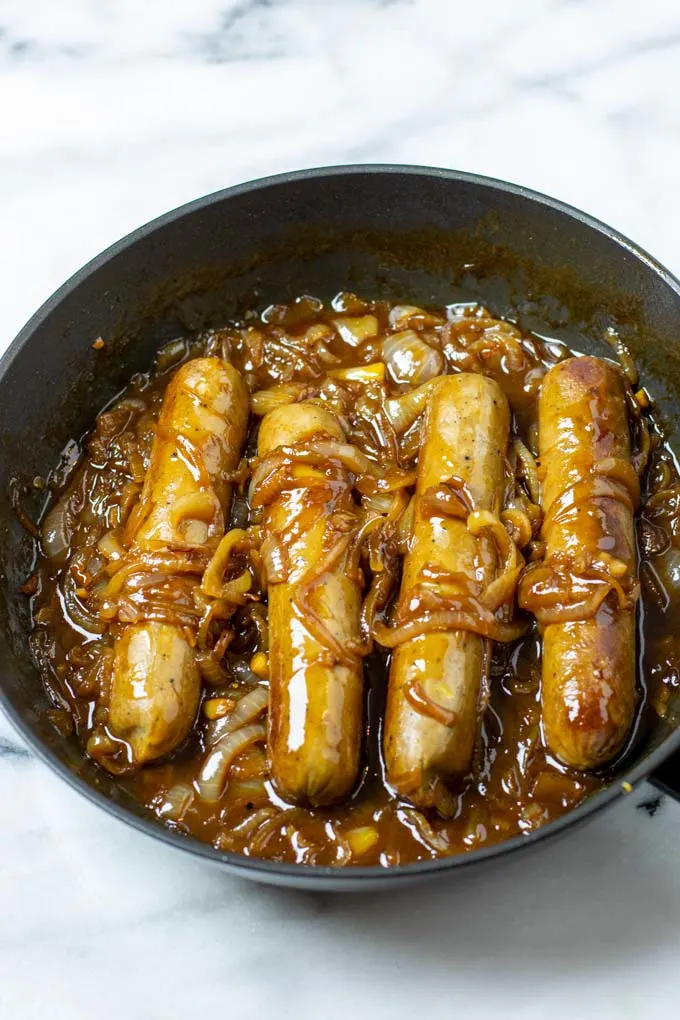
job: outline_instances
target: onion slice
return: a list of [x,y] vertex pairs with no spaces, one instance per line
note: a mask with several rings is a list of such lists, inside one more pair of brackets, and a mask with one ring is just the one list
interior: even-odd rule
[[267,738],[264,723],[252,723],[225,734],[218,740],[205,760],[197,781],[198,791],[201,799],[209,803],[216,803],[222,795],[229,771],[234,761],[245,749],[258,742],[262,742]]
[[68,496],[63,496],[50,510],[44,519],[41,526],[41,538],[42,546],[46,556],[55,563],[61,565],[65,562],[69,549],[73,531],[73,527],[70,518],[69,507],[70,501]]
[[272,410],[301,400],[304,393],[314,392],[307,383],[299,383],[291,382],[273,386],[268,389],[257,391],[251,395],[251,410],[258,417],[264,416]]
[[469,631],[502,643],[515,641],[526,633],[529,624],[522,621],[507,623],[498,621],[491,613],[479,604],[473,609],[453,608],[449,609],[443,604],[441,609],[426,613],[393,627],[389,627],[379,621],[374,624],[373,633],[376,641],[385,648],[393,649],[406,642],[422,635],[434,632],[446,632],[460,630]]
[[259,539],[259,533],[233,527],[221,540],[204,573],[201,583],[201,591],[208,597],[223,599],[236,604],[243,604],[244,596],[251,590],[253,578],[250,571],[247,567],[234,579],[224,582],[224,576],[228,569],[230,560],[234,552],[249,552]]
[[418,386],[440,375],[444,366],[444,359],[440,351],[433,348],[414,330],[407,329],[386,337],[383,341],[382,351],[389,375],[395,383]]
[[619,608],[624,611],[632,608],[639,597],[639,585],[633,576],[626,577],[626,566],[620,561],[605,554],[600,554],[597,562],[575,563],[566,557],[553,556],[551,560],[532,564],[525,568],[518,585],[518,602],[520,607],[533,613],[542,626],[592,618],[611,592],[615,593]]
[[[209,732],[209,740],[211,745],[215,745],[217,741],[229,733],[234,732],[244,726],[254,722],[267,708],[269,700],[269,693],[266,687],[258,685],[242,696],[237,702],[235,707],[228,715],[216,720]],[[252,671],[248,671],[254,677]]]
[[519,437],[514,437],[512,441],[512,448],[517,458],[520,471],[526,482],[532,502],[536,504],[540,504],[540,485],[537,465],[534,457],[526,446]]
[[500,519],[489,511],[475,511],[468,516],[467,523],[468,531],[476,537],[488,531],[495,542],[503,562],[502,569],[496,578],[490,582],[480,596],[481,603],[488,609],[494,612],[502,606],[511,602],[520,573],[524,564],[524,560]]
[[180,782],[169,788],[162,803],[157,810],[158,815],[164,819],[177,822],[181,822],[186,812],[190,807],[194,797],[194,790],[188,783]]
[[434,857],[451,852],[451,846],[445,835],[437,833],[422,813],[415,808],[403,806],[398,810],[398,817],[407,826],[422,845],[431,852]]
[[332,320],[334,325],[343,341],[352,348],[360,347],[366,340],[374,339],[379,333],[379,324],[377,318],[372,314],[354,317],[342,317]]
[[390,398],[385,402],[385,411],[392,426],[397,434],[404,434],[424,411],[429,395],[438,380],[434,378],[428,380],[418,387],[396,397]]
[[347,368],[332,370],[328,373],[329,377],[341,381],[345,381],[362,383],[367,385],[376,382],[380,383],[384,381],[385,373],[385,366],[383,362],[376,362],[371,364],[354,366]]

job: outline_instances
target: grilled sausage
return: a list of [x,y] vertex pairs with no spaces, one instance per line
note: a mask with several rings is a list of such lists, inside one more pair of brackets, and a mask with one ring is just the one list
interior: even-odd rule
[[[571,358],[552,368],[543,382],[539,400],[539,437],[547,564],[557,555],[567,563],[613,557],[616,564],[625,566],[625,574],[618,573],[619,584],[635,587],[635,550],[633,516],[635,480],[631,477],[629,431],[623,378],[617,368],[595,357]],[[544,736],[549,749],[564,763],[579,769],[593,769],[607,762],[621,749],[632,724],[635,707],[635,618],[634,597],[623,608],[612,590],[593,617],[545,625],[543,632],[542,705]],[[612,479],[608,486],[596,479]]]
[[[349,475],[339,465],[336,480],[323,485],[323,471],[304,465],[291,466],[292,477],[298,477],[300,487],[284,490],[267,507],[264,540],[281,542],[287,566],[285,579],[269,583],[270,702],[268,744],[272,778],[283,796],[314,805],[326,805],[347,796],[357,780],[362,718],[363,680],[361,659],[351,649],[359,645],[360,586],[356,578],[347,576],[348,530],[354,507]],[[328,411],[307,402],[277,408],[264,417],[260,430],[258,451],[260,456],[322,436],[344,443],[345,436],[337,418]]]
[[[480,684],[488,663],[490,641],[471,631],[456,630],[421,634],[397,646],[393,654],[389,679],[384,748],[388,781],[397,792],[420,807],[444,807],[447,797],[445,782],[458,779],[469,769],[477,730]],[[418,471],[412,550],[405,557],[398,609],[407,606],[425,569],[489,582],[490,577],[479,578],[477,540],[467,528],[465,520],[424,514],[423,501],[427,491],[455,479],[464,485],[475,509],[499,512],[510,418],[507,400],[495,382],[480,375],[462,374],[444,378],[432,390],[426,409]]]
[[[149,552],[179,547],[197,553],[211,551],[223,536],[231,491],[225,474],[236,467],[246,433],[248,406],[247,390],[237,370],[215,358],[200,358],[181,366],[168,387],[160,414],[131,543],[132,551]],[[180,627],[165,623],[149,621],[122,627],[115,643],[109,721],[111,733],[129,744],[134,764],[143,764],[170,752],[186,737],[194,721],[200,696],[200,676],[193,652]]]

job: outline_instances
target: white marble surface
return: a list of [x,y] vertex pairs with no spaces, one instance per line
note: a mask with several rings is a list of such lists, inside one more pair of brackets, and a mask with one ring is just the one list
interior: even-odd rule
[[[142,222],[181,202],[240,180],[295,167],[344,162],[399,161],[454,166],[522,182],[577,204],[630,234],[678,272],[680,268],[679,156],[680,8],[670,0],[381,0],[144,0],[0,0],[0,346],[4,346],[51,290],[98,250]],[[677,1016],[677,961],[680,954],[680,807],[666,800],[652,819],[638,804],[654,792],[644,787],[590,826],[536,854],[458,881],[382,897],[341,898],[281,892],[232,880],[125,829],[73,794],[27,752],[6,721],[0,718],[0,1018],[39,1020],[161,1020],[188,1015],[235,1017],[402,1018],[430,1013],[510,1018],[628,1018]]]

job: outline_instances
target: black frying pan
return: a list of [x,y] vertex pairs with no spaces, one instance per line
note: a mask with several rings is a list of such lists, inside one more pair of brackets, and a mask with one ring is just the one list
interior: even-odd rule
[[[0,507],[3,621],[0,637],[0,701],[30,746],[76,789],[120,819],[158,839],[219,864],[240,875],[278,884],[338,890],[382,888],[470,867],[535,844],[584,820],[625,794],[623,787],[646,778],[680,798],[680,760],[672,757],[680,745],[680,707],[646,727],[608,787],[568,815],[527,836],[465,855],[391,869],[359,867],[343,870],[259,861],[220,851],[163,828],[116,786],[115,781],[84,758],[75,740],[60,737],[45,718],[46,697],[28,651],[28,600],[16,591],[31,570],[32,542],[18,521],[10,499],[11,479],[24,481],[51,471],[68,440],[83,435],[101,409],[136,371],[147,368],[160,344],[187,331],[219,325],[245,307],[289,300],[303,291],[328,298],[341,289],[424,304],[444,304],[462,297],[480,299],[497,314],[591,352],[612,354],[599,338],[612,323],[631,346],[675,448],[680,450],[680,283],[650,257],[612,229],[556,201],[512,185],[453,171],[400,166],[358,166],[305,171],[245,184],[199,200],[162,217],[114,245],[68,281],[25,326],[0,363]],[[102,352],[91,349],[92,341],[101,334],[107,342]],[[36,515],[40,507],[27,496],[25,510]]]

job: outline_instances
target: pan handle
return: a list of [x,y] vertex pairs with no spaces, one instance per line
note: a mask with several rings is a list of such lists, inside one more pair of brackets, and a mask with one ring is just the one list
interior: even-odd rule
[[680,751],[667,758],[653,773],[648,776],[648,781],[662,792],[670,796],[676,800],[680,801]]

